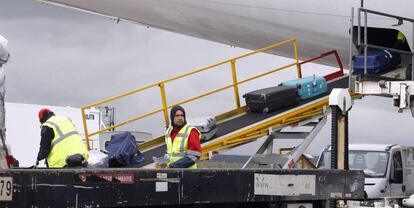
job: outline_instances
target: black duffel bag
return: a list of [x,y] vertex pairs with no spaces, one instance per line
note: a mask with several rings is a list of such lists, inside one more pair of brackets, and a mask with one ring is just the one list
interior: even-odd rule
[[64,167],[85,167],[87,166],[87,162],[84,157],[84,156],[78,153],[67,157],[66,160],[66,166]]

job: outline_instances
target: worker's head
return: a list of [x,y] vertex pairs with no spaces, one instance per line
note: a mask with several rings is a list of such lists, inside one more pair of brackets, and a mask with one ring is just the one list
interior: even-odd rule
[[44,108],[40,110],[38,114],[39,120],[41,124],[42,124],[47,121],[50,117],[55,115],[52,111],[46,108]]
[[0,35],[0,67],[8,61],[9,57],[10,56],[7,48],[8,40],[4,38],[4,37]]
[[181,127],[185,125],[186,124],[185,111],[183,107],[179,106],[175,106],[171,109],[170,114],[171,122],[173,127]]

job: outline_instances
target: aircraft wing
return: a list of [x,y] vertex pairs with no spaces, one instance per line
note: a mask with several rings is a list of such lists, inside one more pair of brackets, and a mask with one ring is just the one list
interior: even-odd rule
[[[345,66],[348,62],[350,41],[349,35],[351,7],[359,7],[360,1],[345,1],[323,0],[314,1],[292,0],[161,0],[39,0],[46,3],[59,5],[109,17],[118,21],[128,21],[142,24],[148,26],[238,47],[254,50],[295,37],[298,39],[300,60],[306,59],[331,50],[337,50]],[[391,12],[397,12],[412,16],[412,6],[403,8],[392,6],[398,4],[385,0],[378,0],[368,5],[372,9],[387,9]],[[293,58],[293,48],[275,49],[269,53]],[[336,66],[335,59],[322,59],[324,64]],[[391,22],[385,22],[388,28]]]

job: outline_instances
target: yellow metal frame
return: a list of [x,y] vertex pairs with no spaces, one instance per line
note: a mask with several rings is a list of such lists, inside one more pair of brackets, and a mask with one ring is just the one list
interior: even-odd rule
[[[121,126],[158,113],[163,112],[166,126],[169,125],[168,109],[176,105],[179,105],[193,101],[207,96],[233,87],[235,103],[236,108],[235,112],[244,111],[240,105],[240,97],[238,87],[241,84],[276,72],[296,65],[298,78],[302,77],[301,69],[299,63],[299,57],[298,53],[297,40],[293,38],[249,53],[226,60],[194,71],[159,82],[134,90],[94,103],[81,108],[86,144],[89,151],[90,147],[89,140],[90,137]],[[112,126],[101,130],[89,133],[87,127],[85,112],[85,110],[94,107],[134,94],[135,94],[154,87],[159,87],[160,91],[160,95],[162,103],[162,107],[148,113],[123,121]],[[225,64],[230,64],[231,68],[233,83],[197,96],[169,105],[167,101],[167,97],[165,88],[165,84],[189,76],[220,66]],[[239,60],[252,55],[270,50],[288,44],[293,44],[294,50],[295,62],[257,75],[238,82],[237,75],[237,69],[236,62]],[[246,142],[241,140],[230,144],[232,145],[236,145]]]
[[249,129],[243,130],[228,136],[222,138],[213,142],[203,145],[202,150],[203,155],[207,155],[211,151],[215,151],[241,144],[241,143],[245,143],[258,138],[268,135],[268,128],[275,128],[293,124],[298,122],[306,118],[312,117],[323,113],[323,107],[329,103],[327,98],[316,102],[295,110],[276,117],[276,118],[257,124]]
[[[307,104],[296,109],[278,116],[273,119],[268,120],[264,122],[259,123],[252,127],[229,135],[213,141],[213,142],[206,144],[202,146],[202,153],[201,160],[208,159],[208,153],[211,151],[216,151],[224,149],[229,148],[242,144],[250,142],[261,137],[268,136],[268,128],[276,128],[291,125],[311,117],[323,114],[325,105],[327,108],[329,105],[329,97],[322,98],[323,99]],[[361,97],[360,95],[352,94],[352,99],[356,99]]]

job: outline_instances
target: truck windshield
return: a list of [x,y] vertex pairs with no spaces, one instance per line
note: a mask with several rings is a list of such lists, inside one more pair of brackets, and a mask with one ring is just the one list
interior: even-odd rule
[[[385,177],[386,172],[388,164],[389,152],[373,151],[353,151],[349,150],[349,169],[354,170],[363,170],[367,177]],[[321,156],[318,163],[318,168],[325,169],[329,169],[330,167],[331,156],[330,151],[324,151]]]

